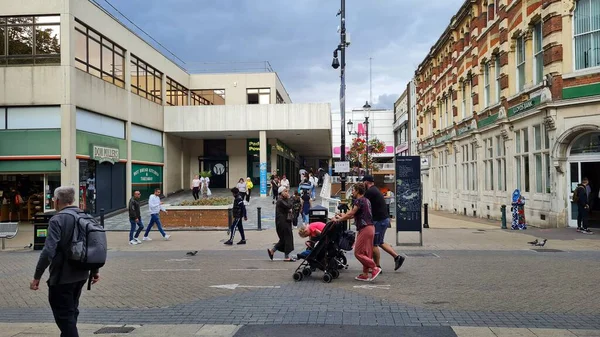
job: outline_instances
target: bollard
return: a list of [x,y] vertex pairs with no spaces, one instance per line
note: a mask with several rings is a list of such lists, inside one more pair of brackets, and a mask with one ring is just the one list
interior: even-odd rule
[[428,203],[425,203],[424,206],[424,221],[423,228],[429,228],[428,219]]
[[104,212],[105,212],[104,208],[101,208],[100,211],[100,224],[103,229],[104,227]]
[[258,231],[260,231],[262,230],[261,221],[261,207],[257,207],[257,227]]
[[507,229],[506,209],[506,205],[501,205],[501,229]]

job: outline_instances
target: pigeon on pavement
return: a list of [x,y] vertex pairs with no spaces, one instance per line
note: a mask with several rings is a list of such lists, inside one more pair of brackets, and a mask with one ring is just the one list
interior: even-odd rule
[[186,255],[190,256],[194,256],[199,252],[197,251],[189,251],[191,252],[187,252]]
[[546,245],[547,239],[545,239],[541,242],[536,244],[536,246],[543,247],[544,247],[545,243]]

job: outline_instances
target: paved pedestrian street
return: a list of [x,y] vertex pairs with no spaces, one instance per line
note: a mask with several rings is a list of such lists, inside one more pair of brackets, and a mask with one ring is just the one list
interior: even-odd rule
[[[431,214],[431,228],[425,231],[425,247],[397,247],[409,257],[400,271],[394,272],[392,259],[384,254],[382,262],[383,274],[370,284],[353,280],[359,272],[359,263],[348,253],[350,268],[330,284],[322,283],[319,271],[300,282],[293,281],[292,274],[299,263],[282,262],[282,254],[276,254],[275,262],[269,260],[265,250],[276,240],[275,230],[249,231],[247,245],[229,247],[222,244],[226,238],[225,232],[175,232],[170,241],[155,240],[138,246],[127,245],[126,233],[109,231],[109,261],[101,273],[101,282],[82,294],[80,320],[83,336],[90,336],[103,327],[132,329],[126,336],[313,336],[326,332],[331,336],[378,335],[386,336],[600,336],[600,294],[596,289],[600,277],[598,239],[591,236],[575,236],[563,230],[518,232],[500,230],[485,223]],[[0,253],[0,336],[57,336],[47,299],[47,287],[33,293],[28,287],[39,253],[25,249],[29,233],[24,231],[18,241],[9,241],[8,250]],[[553,238],[547,246],[561,249],[534,251],[526,243],[539,234]],[[303,242],[296,234],[296,251],[302,250]],[[194,256],[185,255],[190,250],[200,251]]]

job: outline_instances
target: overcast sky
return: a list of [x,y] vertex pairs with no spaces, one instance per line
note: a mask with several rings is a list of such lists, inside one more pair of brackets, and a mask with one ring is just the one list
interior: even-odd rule
[[[341,3],[337,0],[120,0],[108,0],[120,11],[186,63],[184,67],[192,72],[216,68],[202,64],[208,62],[228,62],[269,61],[295,103],[330,102],[333,110],[339,110],[339,70],[331,69],[332,53],[339,43],[339,17],[335,17]],[[361,107],[369,97],[369,57],[373,57],[372,68],[373,106],[391,109],[422,60],[465,0],[346,0],[347,29],[353,42],[347,51],[347,110]],[[94,0],[114,13],[104,0]]]

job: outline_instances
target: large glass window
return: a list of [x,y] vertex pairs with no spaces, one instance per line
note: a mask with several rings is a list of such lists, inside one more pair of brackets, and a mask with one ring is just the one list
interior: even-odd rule
[[543,77],[544,62],[543,55],[543,46],[542,23],[540,22],[534,26],[533,38],[534,46],[534,84],[542,83]]
[[50,15],[48,16],[32,16],[4,17],[0,18],[0,66],[15,65],[23,65],[60,64],[60,15]]
[[506,169],[505,148],[504,139],[500,136],[496,136],[496,149],[495,153],[497,173],[497,189],[500,191],[506,191]]
[[486,62],[484,65],[484,99],[485,107],[488,107],[490,104],[490,76],[489,72],[490,68],[489,63]]
[[270,104],[270,92],[271,94],[270,88],[262,88],[260,89],[247,89],[247,104]]
[[574,26],[575,66],[576,70],[600,66],[600,0],[577,0],[574,15]]
[[516,145],[516,152],[515,161],[517,180],[517,188],[522,190],[522,192],[530,192],[530,159],[529,132],[529,128],[525,128],[520,130],[516,131],[516,135],[515,139]]
[[519,37],[516,41],[516,67],[517,93],[523,90],[525,83],[525,41],[523,37]]
[[225,105],[225,89],[201,89],[199,90],[195,90],[191,91],[198,97],[192,97],[193,105]]
[[484,141],[485,145],[485,157],[484,161],[485,169],[485,190],[490,191],[494,191],[494,155],[493,138],[489,138]]
[[132,54],[131,57],[131,80],[132,92],[151,101],[161,104],[162,102],[162,73],[146,63]]
[[496,97],[495,101],[496,103],[500,102],[501,92],[501,82],[500,84],[501,76],[501,68],[499,56],[497,55],[495,59],[495,77],[496,93]]
[[550,193],[550,187],[551,183],[550,178],[550,162],[548,138],[547,134],[548,132],[544,125],[534,125],[533,130],[534,141],[533,148],[533,153],[535,164],[535,170],[536,192],[539,193]]
[[125,52],[124,49],[115,44],[110,40],[78,21],[75,21],[75,59],[76,67],[92,75],[114,84],[122,88],[125,86],[125,81],[123,69]]
[[466,118],[466,106],[467,92],[467,88],[466,90],[467,84],[465,80],[463,83],[462,81],[462,96],[461,113],[462,119]]
[[167,89],[166,93],[167,97],[167,104],[174,106],[183,106],[188,105],[188,94],[189,90],[182,85],[175,81],[169,77],[167,77]]

